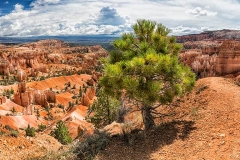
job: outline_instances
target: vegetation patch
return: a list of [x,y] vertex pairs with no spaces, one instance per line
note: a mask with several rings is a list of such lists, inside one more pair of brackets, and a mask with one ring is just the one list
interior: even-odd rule
[[78,158],[82,160],[90,160],[94,159],[94,158],[98,153],[100,151],[104,149],[110,141],[110,136],[105,132],[100,132],[99,130],[95,130],[95,131],[92,135],[87,138],[82,142],[79,142],[78,146],[76,148],[75,153],[76,153]]

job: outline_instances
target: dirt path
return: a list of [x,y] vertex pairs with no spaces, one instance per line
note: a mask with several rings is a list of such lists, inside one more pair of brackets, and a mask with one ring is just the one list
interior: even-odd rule
[[238,86],[228,79],[214,77],[212,78],[205,78],[198,81],[195,88],[192,93],[175,102],[176,107],[170,111],[178,113],[171,117],[171,119],[176,119],[173,121],[168,120],[156,130],[146,134],[146,135],[136,140],[131,144],[116,140],[111,143],[106,150],[99,154],[98,159],[109,159],[113,160],[128,159],[145,160],[143,159],[166,160],[201,160],[214,160],[214,159],[218,160],[222,159],[226,160],[231,159],[240,159],[240,86]]

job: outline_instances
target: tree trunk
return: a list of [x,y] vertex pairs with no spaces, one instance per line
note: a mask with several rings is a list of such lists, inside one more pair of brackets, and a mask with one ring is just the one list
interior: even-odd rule
[[151,110],[149,106],[143,103],[142,106],[142,110],[141,110],[143,122],[145,127],[145,130],[148,130],[154,127],[155,125],[154,119],[151,113]]

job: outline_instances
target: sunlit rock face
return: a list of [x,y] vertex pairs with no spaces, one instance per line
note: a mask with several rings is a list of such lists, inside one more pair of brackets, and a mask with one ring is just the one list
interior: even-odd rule
[[177,37],[177,41],[183,43],[183,49],[179,57],[180,61],[189,66],[196,74],[198,78],[208,77],[215,76],[226,76],[235,77],[240,75],[240,35],[240,31],[221,30],[223,31],[206,32],[199,34],[193,35],[181,36]]
[[[26,84],[25,82],[21,82],[18,84],[18,88],[17,91],[14,95],[14,102],[17,104],[22,106],[26,108],[30,108],[31,111],[32,109],[32,105],[40,105],[44,107],[48,107],[49,103],[54,103],[56,100],[56,93],[52,91],[48,90],[44,90],[30,89],[26,89]],[[31,113],[33,112],[29,112]]]
[[95,97],[96,89],[91,87],[88,87],[85,94],[84,92],[81,99],[81,104],[85,106],[89,106],[91,103],[94,97]]
[[80,73],[84,73],[91,74],[95,69],[98,64],[99,58],[108,56],[108,52],[99,45],[93,46],[79,46],[73,47],[63,41],[57,40],[51,39],[53,40],[42,40],[35,42],[20,45],[20,46],[9,47],[7,46],[0,46],[0,76],[11,76],[16,75],[16,80],[20,82],[24,82],[33,77],[37,78],[42,76],[46,77],[56,71],[51,69],[50,64],[55,64],[53,65],[61,64],[61,66],[65,65],[65,71],[62,72],[62,68],[58,66],[57,71],[62,73],[64,72],[68,72],[72,74]]

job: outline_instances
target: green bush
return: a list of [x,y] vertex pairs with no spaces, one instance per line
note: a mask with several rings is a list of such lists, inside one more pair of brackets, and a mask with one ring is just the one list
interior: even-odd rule
[[57,139],[61,144],[65,144],[64,145],[72,142],[72,138],[69,136],[69,132],[67,127],[65,125],[61,119],[60,121],[58,121],[55,129],[53,129],[55,130],[51,132],[50,135]]
[[37,131],[41,131],[41,132],[45,130],[46,129],[46,125],[40,124],[39,126],[38,124],[38,128]]
[[3,136],[6,132],[2,130],[0,130],[0,136]]
[[64,109],[64,105],[60,104],[59,104],[56,106],[62,109]]
[[82,160],[90,160],[94,159],[94,158],[98,153],[100,151],[104,149],[110,141],[110,136],[105,132],[101,132],[98,130],[94,131],[94,134],[93,134],[86,139],[77,146],[75,151],[74,151],[77,155],[78,158]]
[[14,137],[18,137],[19,133],[17,130],[11,130],[9,134],[10,136]]
[[25,129],[26,135],[26,136],[33,137],[35,136],[35,128],[31,127],[30,126],[29,124],[26,130]]
[[15,130],[8,125],[5,125],[5,129],[6,129],[10,131]]
[[42,76],[40,77],[40,81],[45,80],[45,78],[46,77]]

